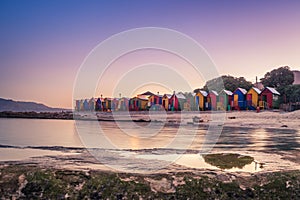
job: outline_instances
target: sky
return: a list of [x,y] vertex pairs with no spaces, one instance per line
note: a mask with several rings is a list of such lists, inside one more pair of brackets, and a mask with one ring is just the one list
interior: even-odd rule
[[[224,75],[242,76],[251,81],[255,82],[255,77],[262,78],[266,72],[281,66],[289,66],[293,70],[300,70],[300,11],[300,1],[294,0],[285,1],[276,0],[272,1],[264,0],[226,0],[222,1],[216,0],[200,1],[154,0],[150,1],[140,0],[134,1],[112,0],[108,1],[80,0],[26,0],[0,0],[0,97],[9,99],[40,102],[53,107],[71,108],[73,100],[72,96],[74,83],[79,69],[85,59],[94,48],[100,43],[113,35],[130,29],[144,27],[158,27],[172,29],[186,34],[198,42],[206,51],[215,64],[219,74]],[[203,82],[191,82],[191,88],[203,87]],[[100,91],[96,94],[110,95],[108,91]],[[123,67],[121,62],[114,70],[118,71]],[[154,92],[160,89],[150,85],[147,89],[153,87]],[[142,88],[133,88],[132,90],[138,91]],[[151,54],[150,59],[156,56]],[[181,90],[180,86],[174,89]],[[169,88],[169,92],[175,88]],[[143,53],[144,58],[148,55]]]

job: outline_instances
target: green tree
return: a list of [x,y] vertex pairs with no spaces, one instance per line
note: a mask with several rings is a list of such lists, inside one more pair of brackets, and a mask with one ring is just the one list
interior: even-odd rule
[[284,89],[285,86],[292,85],[294,81],[294,75],[293,73],[288,66],[283,66],[285,67],[280,67],[269,72],[267,72],[261,80],[262,83],[265,87],[270,86],[268,87],[273,87],[280,90],[280,89]]
[[284,92],[286,96],[285,97],[286,99],[282,101],[290,102],[294,103],[296,102],[300,102],[300,86],[299,84],[297,85],[290,85],[286,86]]
[[278,102],[279,104],[284,103],[290,102],[293,97],[295,91],[293,90],[295,89],[292,85],[294,81],[294,75],[293,73],[288,66],[283,66],[285,67],[280,67],[269,72],[267,72],[261,80],[262,84],[266,87],[272,87],[276,88],[281,95]]
[[[244,77],[235,77],[228,75],[223,75],[223,76],[207,81],[203,89],[207,91],[210,90],[215,90],[218,92],[219,92],[223,89],[229,90],[233,92],[235,90],[239,87],[243,88],[247,90],[248,90],[253,86],[251,82],[247,81]],[[197,91],[196,89],[194,92]]]

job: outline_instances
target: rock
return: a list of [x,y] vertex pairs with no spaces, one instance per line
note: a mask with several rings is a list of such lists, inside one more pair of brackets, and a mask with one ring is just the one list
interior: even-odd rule
[[151,190],[156,193],[158,192],[167,193],[173,193],[175,192],[175,188],[172,186],[171,181],[167,180],[169,179],[163,178],[161,180],[157,180],[150,178],[145,178],[146,181],[150,183]]

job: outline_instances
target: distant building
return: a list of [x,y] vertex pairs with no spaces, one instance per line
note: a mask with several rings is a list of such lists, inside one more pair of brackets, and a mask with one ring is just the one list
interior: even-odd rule
[[293,85],[300,84],[300,71],[295,70],[293,71],[294,75],[294,80]]
[[255,88],[260,89],[258,90],[263,90],[264,89],[264,85],[260,82],[255,83],[253,84]]

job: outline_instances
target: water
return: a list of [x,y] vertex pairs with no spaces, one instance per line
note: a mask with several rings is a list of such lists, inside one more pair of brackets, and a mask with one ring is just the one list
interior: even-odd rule
[[81,142],[75,130],[74,122],[69,120],[31,119],[10,119],[0,118],[0,144],[3,145],[19,146],[23,147],[30,146],[53,146],[76,147],[82,147]]
[[[103,164],[115,169],[127,171],[138,170],[154,170],[172,165],[176,167],[218,170],[218,167],[208,163],[199,154],[203,148],[203,143],[207,136],[207,129],[189,124],[184,124],[183,126],[171,125],[139,123],[138,124],[125,122],[120,123],[110,122],[82,121],[60,120],[26,119],[0,119],[0,161],[20,160],[38,156],[48,156],[61,155],[61,150],[67,149],[71,147],[76,147],[80,148],[85,146],[89,148],[89,152]],[[254,157],[254,161],[242,167],[235,167],[222,170],[235,171],[257,172],[263,170],[299,169],[297,161],[300,150],[300,134],[298,130],[286,129],[255,129],[236,127],[225,127],[217,140],[215,145],[208,143],[205,147],[212,148],[212,153],[235,153]],[[78,156],[71,159],[91,159],[87,156]],[[63,148],[57,149],[58,146]],[[35,149],[32,147],[40,147]]]

